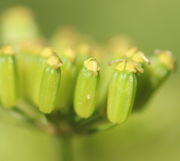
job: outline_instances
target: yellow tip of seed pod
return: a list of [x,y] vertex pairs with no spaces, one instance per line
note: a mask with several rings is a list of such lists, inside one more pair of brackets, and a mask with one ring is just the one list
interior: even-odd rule
[[51,48],[45,47],[47,48],[44,48],[40,54],[41,56],[45,58],[49,58],[51,56],[55,55],[55,54]]
[[84,65],[87,69],[96,73],[100,70],[100,68],[95,58],[92,57],[84,61]]
[[146,57],[142,51],[138,51],[138,49],[136,48],[131,48],[126,52],[125,56],[126,54],[126,57],[130,58],[134,61],[138,63],[148,63],[149,65],[150,62],[148,58]]
[[149,64],[150,63],[149,59],[145,56],[143,52],[139,51],[136,53],[135,53],[132,59],[136,62],[139,63],[148,63]]
[[125,71],[133,73],[139,73],[137,72],[142,73],[144,72],[144,71],[142,67],[140,65],[133,61],[125,59],[121,59],[117,61],[119,62],[118,63],[115,68],[116,69],[120,71]]
[[169,51],[156,50],[155,53],[156,54],[158,58],[161,62],[163,64],[170,70],[174,70],[176,65],[176,62],[171,52]]
[[58,56],[54,55],[50,56],[47,60],[47,64],[51,66],[56,69],[62,66],[62,62]]
[[10,45],[7,45],[3,46],[0,50],[1,54],[6,55],[14,55],[15,54],[13,49]]

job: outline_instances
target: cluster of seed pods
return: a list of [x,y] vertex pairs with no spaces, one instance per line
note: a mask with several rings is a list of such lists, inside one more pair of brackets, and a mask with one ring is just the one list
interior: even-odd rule
[[[68,126],[87,125],[96,123],[99,121],[106,125],[110,123],[113,125],[123,123],[133,111],[137,111],[143,108],[153,94],[162,84],[173,70],[175,65],[175,61],[172,54],[168,51],[157,51],[149,58],[130,43],[121,38],[117,38],[110,42],[103,45],[98,44],[89,39],[85,36],[66,28],[54,35],[50,41],[40,41],[38,30],[33,19],[28,11],[23,8],[15,8],[5,14],[1,25],[2,39],[2,45],[0,51],[0,102],[1,106],[9,109],[18,108],[18,102],[24,101],[36,108],[38,112],[50,119],[56,125],[67,121]],[[96,126],[100,126],[98,123]]]

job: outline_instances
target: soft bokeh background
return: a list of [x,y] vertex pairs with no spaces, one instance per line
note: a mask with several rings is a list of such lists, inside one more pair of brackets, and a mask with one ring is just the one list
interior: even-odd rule
[[[37,0],[0,0],[0,12],[10,7],[18,5],[24,5],[30,7],[35,13],[40,26],[45,35],[49,36],[56,30],[58,26],[67,25],[73,25],[80,31],[91,35],[95,39],[101,41],[106,40],[113,35],[122,33],[131,36],[137,43],[140,48],[145,52],[150,53],[156,48],[172,50],[180,62],[180,8],[180,0]],[[134,115],[124,124],[116,128],[90,137],[78,138],[74,140],[74,145],[76,161],[153,161],[180,161],[180,72],[177,70],[165,84],[152,100],[146,109],[142,112]],[[50,137],[37,131],[31,131],[25,128],[16,127],[11,124],[5,123],[5,121],[0,121],[0,161],[56,161],[57,153],[56,149],[57,145],[56,141]]]

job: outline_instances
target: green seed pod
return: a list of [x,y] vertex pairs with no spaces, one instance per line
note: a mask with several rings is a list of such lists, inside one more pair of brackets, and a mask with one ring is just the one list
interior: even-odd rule
[[107,93],[110,80],[113,72],[113,68],[108,66],[107,63],[108,61],[106,57],[106,61],[102,62],[101,65],[101,69],[99,73],[100,77],[97,91],[97,105],[98,107],[102,107],[104,111],[104,109],[105,105],[106,107],[107,97]]
[[146,72],[151,72],[151,79],[152,85],[154,89],[158,87],[164,82],[171,72],[175,69],[175,65],[176,63],[174,58],[171,52],[169,51],[158,51],[160,50],[156,51],[154,56],[152,57],[151,58],[151,63],[148,67],[146,64],[145,69],[148,71]]
[[35,46],[34,42],[33,44],[26,43],[28,44],[23,44],[22,48],[19,51],[20,55],[19,53],[17,57],[18,63],[18,68],[20,75],[20,82],[22,87],[21,88],[23,89],[23,93],[28,100],[32,102],[33,100],[33,95],[34,85],[36,78],[36,74],[38,66],[39,59],[40,57],[40,53],[43,47],[37,44]]
[[44,47],[43,43],[39,40],[35,41],[30,41],[22,43],[20,47],[19,45],[18,53],[20,53],[16,55],[18,64],[18,69],[20,80],[21,89],[23,89],[21,93],[23,93],[26,97],[27,98],[32,101],[34,99],[32,98],[34,89],[33,88],[35,84],[36,80],[36,74],[39,68],[39,62],[41,57],[40,53],[41,53]]
[[28,41],[33,40],[38,37],[38,30],[32,15],[31,11],[23,7],[16,7],[14,8],[10,8],[12,9],[8,10],[3,14],[1,24],[1,36],[3,43],[8,43],[13,45],[17,45],[17,43],[19,43],[23,41]]
[[147,65],[144,66],[145,72],[141,75],[138,76],[138,80],[137,93],[134,106],[133,109],[133,111],[138,111],[142,109],[151,97],[155,91],[159,88],[168,77],[172,70],[173,71],[175,67],[175,60],[172,55],[169,51],[157,51],[155,55],[150,58],[151,64]]
[[33,92],[32,99],[35,105],[38,105],[39,103],[39,99],[40,87],[41,81],[45,67],[47,66],[47,59],[52,56],[56,54],[49,48],[44,48],[40,54],[40,55],[37,61],[36,66],[36,70],[34,71]]
[[0,54],[1,52],[0,59],[0,92],[1,104],[5,107],[9,108],[15,106],[17,101],[18,95],[17,74],[17,69],[15,57],[14,53],[11,47],[9,46],[5,46],[1,49]]
[[112,76],[109,86],[108,96],[107,107],[107,115],[109,120],[113,123],[119,124],[125,121],[128,117],[132,109],[136,92],[137,80],[135,72],[140,72],[142,71],[137,64],[131,61],[125,60],[121,60],[116,67],[116,68]]
[[57,103],[57,107],[61,109],[63,112],[67,112],[69,110],[70,106],[72,106],[74,90],[76,79],[77,73],[77,69],[74,62],[75,56],[75,54],[73,50],[69,48],[65,50],[63,55],[60,56],[62,60],[63,64],[63,65],[61,69],[61,81],[58,98]]
[[96,94],[96,90],[98,79],[98,75],[99,67],[95,59],[94,58],[90,58],[85,61],[84,60],[84,65],[79,73],[76,85],[74,99],[74,108],[77,115],[82,118],[86,118],[90,117],[93,113],[95,109]]
[[58,56],[53,55],[48,58],[46,67],[45,68],[42,76],[40,88],[39,97],[39,110],[44,113],[50,113],[55,109],[58,95],[58,89],[59,91],[61,73],[60,67],[62,64]]

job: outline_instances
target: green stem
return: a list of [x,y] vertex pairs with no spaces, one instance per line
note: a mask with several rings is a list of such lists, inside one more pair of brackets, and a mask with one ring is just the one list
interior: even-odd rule
[[58,138],[60,142],[60,152],[59,157],[60,155],[59,161],[73,161],[73,157],[72,146],[72,139],[73,138],[69,137],[63,136],[65,137],[60,137]]

